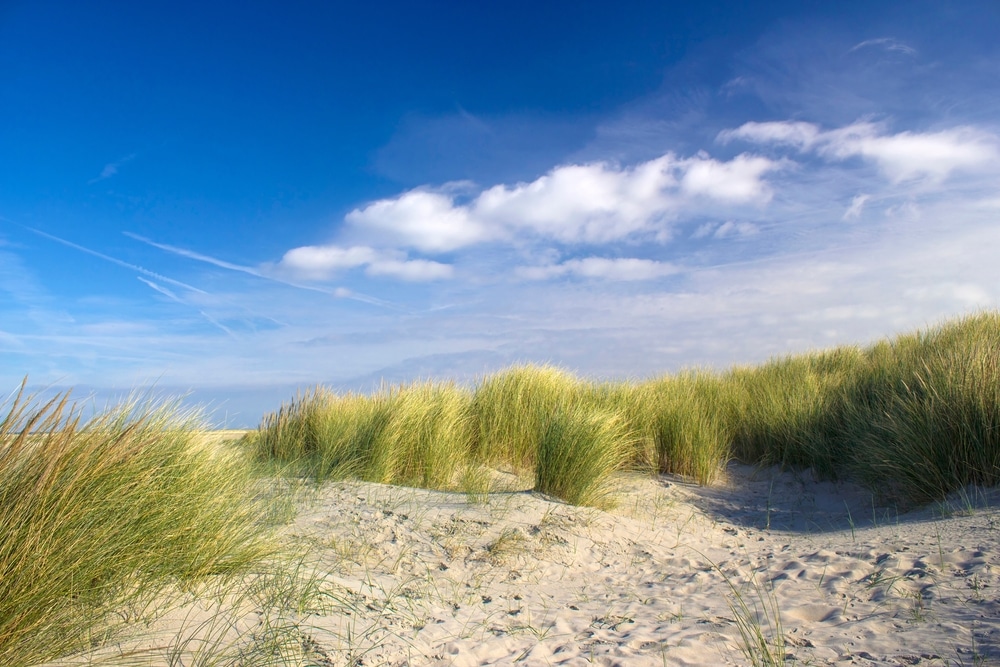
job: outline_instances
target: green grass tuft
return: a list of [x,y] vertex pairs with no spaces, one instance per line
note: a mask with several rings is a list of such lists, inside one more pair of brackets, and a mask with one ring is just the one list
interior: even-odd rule
[[579,402],[585,386],[579,380],[566,372],[550,366],[518,366],[484,379],[474,391],[471,406],[476,431],[473,452],[477,459],[488,465],[508,467],[519,473],[529,473],[534,470],[539,446],[552,415]]
[[579,406],[559,410],[549,418],[540,440],[536,458],[535,490],[560,498],[571,504],[600,507],[608,506],[612,502],[610,482],[611,475],[623,467],[632,452],[631,436],[622,416],[611,412],[599,412]]
[[254,476],[244,457],[238,452],[198,445],[199,422],[171,406],[153,407],[132,401],[102,414],[82,425],[64,396],[39,407],[19,394],[0,421],[0,664],[14,667],[42,662],[88,646],[93,640],[112,634],[117,624],[113,610],[128,606],[141,607],[167,585],[250,568],[271,552],[267,527],[259,519]]

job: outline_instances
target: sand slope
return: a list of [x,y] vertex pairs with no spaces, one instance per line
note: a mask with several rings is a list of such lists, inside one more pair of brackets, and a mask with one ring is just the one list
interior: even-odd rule
[[[328,484],[305,499],[283,531],[283,539],[306,553],[303,570],[318,572],[308,604],[293,596],[280,600],[280,585],[262,586],[240,611],[220,614],[220,605],[204,599],[184,602],[134,637],[96,655],[103,662],[165,665],[260,664],[357,665],[750,665],[742,652],[734,588],[750,609],[765,610],[758,618],[765,637],[774,637],[774,608],[778,608],[789,665],[1000,665],[1000,493],[971,491],[950,503],[904,513],[874,503],[870,494],[852,485],[817,482],[807,474],[731,465],[724,484],[707,490],[672,478],[625,478],[619,507],[610,512],[575,507],[523,491],[490,494],[489,499],[355,482]],[[231,643],[228,659],[206,659]]]
[[[873,503],[871,495],[848,484],[817,483],[806,475],[731,466],[725,486],[705,490],[676,480],[632,478],[617,510],[610,513],[573,507],[526,492],[495,494],[479,505],[460,495],[355,483],[330,484],[288,530],[309,545],[353,610],[309,618],[315,660],[342,665],[355,658],[368,665],[692,665],[747,664],[741,651],[731,582],[750,608],[779,608],[787,658],[802,664],[911,665],[1000,663],[1000,514],[983,493],[906,514]],[[764,633],[774,632],[766,617],[759,617]]]

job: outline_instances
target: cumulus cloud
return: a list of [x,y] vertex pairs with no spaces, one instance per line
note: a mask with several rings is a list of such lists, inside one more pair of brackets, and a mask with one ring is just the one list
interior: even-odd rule
[[739,156],[728,162],[720,162],[704,156],[685,162],[686,170],[682,180],[682,189],[686,192],[735,203],[768,202],[772,195],[771,190],[762,179],[765,173],[779,168],[781,164],[762,157],[744,155]]
[[683,159],[670,153],[628,168],[608,162],[559,166],[531,182],[489,187],[462,204],[453,193],[415,189],[394,198],[380,200],[350,212],[345,219],[358,233],[398,247],[409,247],[426,252],[449,252],[478,243],[530,236],[566,244],[603,244],[641,235],[662,239],[668,236],[667,223],[685,207],[704,199],[727,205],[767,203],[773,194],[765,179],[766,173],[782,168],[784,163],[757,156],[740,155],[729,161],[718,161],[705,154]]
[[870,122],[858,122],[835,130],[823,131],[817,126],[809,123],[788,121],[769,122],[748,122],[738,128],[721,132],[717,137],[723,144],[737,139],[762,144],[771,144],[791,146],[803,152],[812,151],[827,159],[840,160],[858,157],[874,163],[891,182],[896,183],[921,178],[940,182],[957,170],[969,170],[1000,163],[999,139],[994,135],[972,127],[963,126],[940,131],[923,133],[906,131],[895,134],[886,134],[882,125]]
[[396,198],[379,200],[363,208],[351,211],[346,217],[346,221],[353,226],[370,231],[384,237],[387,242],[431,252],[445,252],[487,240],[491,235],[490,230],[481,221],[470,216],[466,208],[455,205],[453,196],[448,193],[440,193],[419,189],[410,191]]
[[632,258],[622,258],[612,259],[595,257],[569,260],[560,264],[532,267],[520,267],[517,271],[518,275],[528,280],[544,280],[569,275],[586,278],[614,281],[638,281],[649,280],[678,273],[679,269],[672,264],[652,260]]
[[869,123],[860,123],[827,134],[830,141],[820,149],[825,154],[841,159],[858,156],[875,161],[883,172],[895,183],[924,176],[937,180],[942,180],[955,170],[970,169],[994,162],[1000,158],[995,137],[971,128],[963,127],[932,133],[918,133],[904,132],[890,136],[880,135],[877,125]]
[[449,265],[420,259],[411,260],[381,252],[366,246],[343,247],[333,245],[305,246],[288,250],[276,267],[280,272],[290,274],[299,279],[314,280],[325,280],[339,272],[364,266],[367,274],[373,276],[388,276],[410,281],[420,281],[435,280],[452,277],[453,268]]
[[343,248],[332,244],[322,246],[305,246],[292,249],[285,253],[279,264],[280,268],[288,271],[299,277],[309,279],[325,279],[339,271],[358,267],[375,261],[378,255],[374,249],[367,247],[359,247]]
[[626,170],[607,163],[561,166],[530,183],[521,183],[514,186],[498,185],[483,192],[470,206],[470,213],[496,227],[511,230],[518,229],[566,243],[601,243],[621,239],[654,226],[673,208],[669,189],[677,188],[672,168],[675,163],[673,156],[665,156]]

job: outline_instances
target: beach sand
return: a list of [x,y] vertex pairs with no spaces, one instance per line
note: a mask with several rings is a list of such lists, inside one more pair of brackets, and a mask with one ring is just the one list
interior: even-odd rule
[[[292,626],[309,665],[751,665],[741,648],[741,598],[766,639],[774,638],[779,617],[788,665],[1000,665],[1000,492],[971,489],[942,503],[907,512],[880,504],[870,492],[849,483],[819,482],[809,473],[731,464],[719,485],[704,488],[670,477],[623,477],[618,506],[610,512],[572,506],[528,491],[493,492],[487,497],[350,482],[329,483],[307,497],[283,531],[283,538],[307,554],[306,567],[321,576],[315,583],[323,604],[302,606],[285,614],[285,632]],[[149,648],[199,628],[214,628],[215,607],[191,604],[163,617],[149,629],[159,639],[137,642]],[[221,631],[242,643],[241,655],[259,655],[273,621],[264,610],[249,608]],[[118,655],[137,655],[123,643]]]

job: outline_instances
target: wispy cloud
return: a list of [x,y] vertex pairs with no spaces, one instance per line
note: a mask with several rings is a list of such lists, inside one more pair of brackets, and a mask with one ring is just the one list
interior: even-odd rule
[[699,239],[709,237],[717,239],[722,239],[738,237],[746,237],[753,236],[760,233],[760,228],[756,225],[752,223],[744,221],[734,221],[730,220],[722,223],[713,222],[709,222],[699,225],[692,235],[692,238]]
[[884,125],[863,121],[841,128],[824,131],[814,124],[797,121],[777,121],[773,122],[748,122],[735,129],[722,131],[718,136],[719,141],[726,143],[736,140],[748,141],[753,143],[791,146],[802,152],[812,152],[831,160],[845,160],[856,156],[875,164],[894,183],[921,178],[942,181],[956,171],[985,168],[997,169],[1000,165],[1000,142],[995,134],[973,127],[961,126],[935,132],[919,132],[905,131],[894,134],[887,133]]
[[847,220],[853,220],[857,219],[861,216],[864,206],[870,198],[870,195],[866,194],[860,194],[852,198],[850,206],[845,212],[842,219]]
[[136,157],[136,153],[132,153],[114,162],[109,163],[104,166],[100,174],[96,177],[88,181],[88,185],[96,183],[110,178],[118,174],[119,168]]
[[867,48],[874,47],[911,56],[918,54],[916,50],[903,42],[893,38],[887,37],[865,40],[853,46],[850,50],[852,52]]
[[681,269],[668,263],[636,258],[618,258],[612,259],[597,257],[588,257],[581,259],[575,259],[557,264],[532,267],[518,267],[517,272],[521,277],[531,280],[542,280],[569,275],[585,278],[615,281],[644,281],[671,275],[678,273]]
[[[160,294],[177,303],[192,308],[191,304],[178,296],[170,290],[142,277],[138,277],[139,280]],[[193,307],[199,314],[210,323],[221,330],[232,338],[237,338],[232,330],[222,324],[216,319],[201,309]]]

